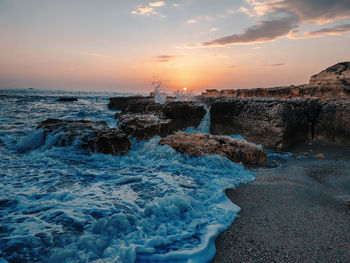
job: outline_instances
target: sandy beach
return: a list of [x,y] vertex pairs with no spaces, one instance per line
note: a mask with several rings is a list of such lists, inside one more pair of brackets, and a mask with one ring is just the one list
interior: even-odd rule
[[255,182],[240,186],[236,189],[230,189],[225,192],[233,202],[242,208],[238,218],[234,222],[226,231],[220,234],[216,241],[217,251],[216,255],[212,262],[350,262],[350,150],[337,147],[305,146],[294,150],[295,155],[287,159],[273,157],[271,162],[277,164],[277,168],[265,168],[257,169],[257,176]]

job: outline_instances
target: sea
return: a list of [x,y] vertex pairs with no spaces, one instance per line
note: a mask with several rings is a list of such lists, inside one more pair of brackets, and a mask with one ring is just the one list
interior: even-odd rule
[[[192,157],[178,153],[170,147],[158,145],[159,137],[139,142],[133,140],[130,152],[123,156],[116,156],[93,153],[81,148],[77,142],[68,147],[56,147],[55,142],[62,134],[49,135],[44,139],[42,130],[36,128],[39,123],[49,118],[100,121],[106,121],[110,127],[117,127],[117,121],[113,118],[116,111],[108,110],[109,97],[132,95],[124,93],[56,91],[28,89],[16,90],[0,89],[0,263],[9,262],[96,262],[209,262],[215,255],[215,238],[233,222],[241,209],[226,197],[225,190],[254,180],[254,172],[221,156]],[[199,127],[192,127],[189,132],[209,132],[208,113]],[[79,101],[71,102],[56,102],[59,97],[76,97]]]

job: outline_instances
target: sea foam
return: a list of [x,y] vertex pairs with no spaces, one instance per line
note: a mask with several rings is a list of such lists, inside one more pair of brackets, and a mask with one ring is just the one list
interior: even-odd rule
[[[14,118],[18,118],[18,124],[1,131],[5,146],[0,148],[1,159],[0,168],[1,183],[0,192],[0,225],[2,230],[0,236],[0,248],[1,256],[8,261],[47,262],[209,262],[215,254],[214,238],[232,223],[239,210],[224,194],[225,189],[254,180],[254,174],[243,167],[217,155],[194,158],[178,153],[170,147],[158,145],[159,136],[143,142],[132,141],[132,150],[125,156],[115,156],[91,153],[78,147],[78,143],[65,147],[57,147],[54,142],[62,135],[50,135],[43,141],[41,130],[36,130],[36,124],[46,118],[49,113],[40,110],[51,107],[50,117],[58,117],[65,114],[73,119],[79,119],[79,112],[89,112],[84,105],[95,111],[88,118],[92,120],[113,119],[113,113],[102,106],[107,101],[106,97],[87,97],[83,99],[92,102],[75,105],[62,105],[42,97],[27,98],[13,96],[12,99],[23,100],[16,105],[21,117],[11,110],[12,105],[4,103],[8,111],[6,116],[2,115],[0,124],[4,127]],[[38,108],[27,106],[36,100]],[[30,115],[35,116],[31,121],[27,120]]]

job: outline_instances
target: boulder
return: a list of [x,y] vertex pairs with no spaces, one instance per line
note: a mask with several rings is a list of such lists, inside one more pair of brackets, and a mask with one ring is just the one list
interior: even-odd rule
[[69,102],[76,101],[79,99],[72,97],[63,97],[58,99],[55,101],[64,102]]
[[299,99],[293,99],[287,100],[279,99],[249,98],[251,99],[241,98],[219,99],[211,105],[210,114],[210,131],[214,134],[227,134],[225,135],[239,134],[243,136],[248,140],[258,144],[262,144],[266,148],[277,150],[285,150],[300,142],[304,142],[313,138],[314,132],[315,121],[320,109],[320,105],[317,100]]
[[116,129],[110,129],[106,122],[95,122],[84,120],[70,120],[48,119],[38,125],[37,129],[43,129],[45,139],[50,133],[57,136],[54,146],[69,146],[76,142],[77,142],[80,147],[85,148],[89,148],[94,152],[106,153],[115,155],[120,154],[125,154],[130,148],[130,142],[127,135]]
[[151,114],[133,114],[127,113],[118,115],[118,126],[122,131],[138,140],[144,140],[156,136],[164,137],[168,135],[173,132],[174,128],[172,124],[172,120],[160,118],[159,116]]
[[161,139],[159,143],[161,145],[169,145],[177,151],[181,153],[187,154],[192,157],[216,154],[223,156],[234,162],[241,163],[247,165],[264,164],[266,161],[266,154],[262,149],[253,144],[243,140],[238,139],[234,139],[228,136],[221,136],[202,133],[191,134],[182,132],[178,132],[171,136]]
[[126,134],[122,133],[120,130],[111,128],[111,129],[104,130],[97,133],[93,138],[88,141],[88,144],[92,152],[107,154],[116,155],[121,155],[125,154],[130,150],[131,144]]

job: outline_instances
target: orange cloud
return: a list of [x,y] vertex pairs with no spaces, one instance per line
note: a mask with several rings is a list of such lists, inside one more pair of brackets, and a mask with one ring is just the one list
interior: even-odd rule
[[149,6],[154,7],[161,7],[166,5],[167,4],[163,1],[157,1],[149,3]]
[[176,59],[177,57],[178,59],[178,56],[168,55],[158,55],[160,56],[156,56],[155,59],[158,62],[168,62]]

